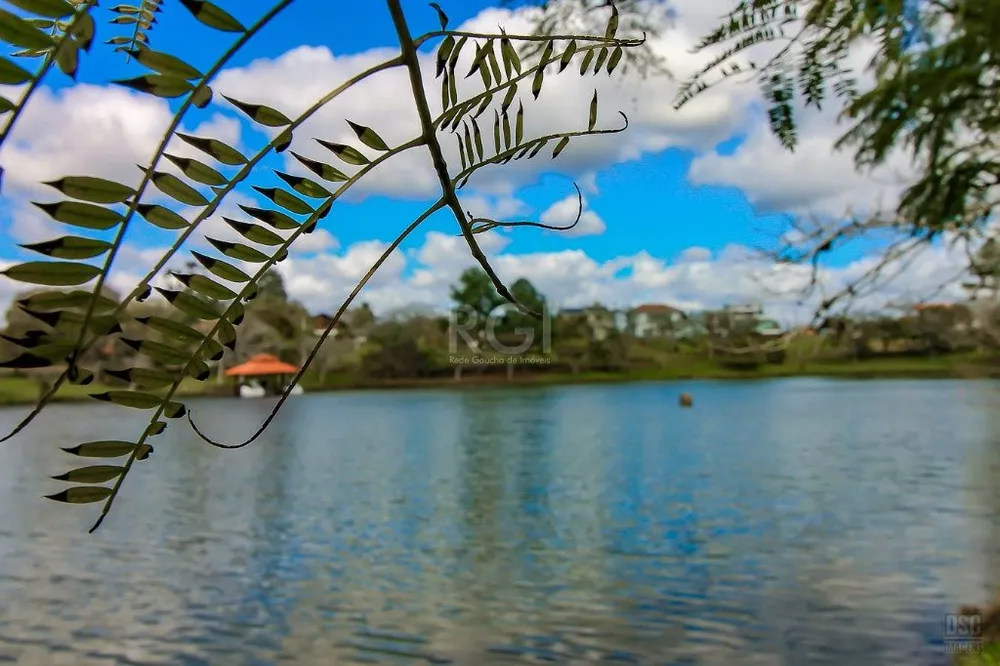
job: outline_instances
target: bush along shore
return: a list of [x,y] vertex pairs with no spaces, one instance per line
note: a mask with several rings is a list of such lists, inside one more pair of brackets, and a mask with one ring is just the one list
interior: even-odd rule
[[[514,363],[453,366],[434,373],[424,373],[414,376],[373,376],[358,372],[307,372],[301,383],[307,392],[386,389],[516,387],[682,380],[755,380],[800,377],[823,377],[853,379],[965,379],[1000,378],[1000,359],[992,355],[967,353],[933,356],[876,357],[865,359],[792,362],[746,366],[732,366],[684,354],[677,354],[673,363],[657,368],[582,370],[574,372],[553,362]],[[34,403],[50,383],[50,373],[9,372],[0,376],[0,404],[15,405]],[[233,379],[217,378],[206,383],[190,382],[182,385],[179,393],[189,396],[234,396]],[[110,382],[85,385],[64,384],[54,398],[58,401],[85,401],[88,395],[120,387]]]

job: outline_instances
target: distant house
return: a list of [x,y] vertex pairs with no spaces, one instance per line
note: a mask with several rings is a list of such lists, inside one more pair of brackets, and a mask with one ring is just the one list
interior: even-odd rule
[[[333,321],[333,317],[327,314],[319,314],[311,317],[311,327],[313,335],[317,336],[322,336],[329,327]],[[338,338],[348,333],[348,325],[341,319],[331,332],[329,337]]]
[[630,332],[637,338],[648,338],[674,336],[687,320],[687,315],[681,310],[668,305],[656,304],[644,304],[632,309],[628,314]]
[[702,316],[705,326],[717,336],[726,337],[733,331],[741,330],[751,332],[764,338],[779,337],[786,333],[777,321],[764,316],[763,306],[756,304],[744,304],[742,305],[726,305],[720,310],[706,312]]
[[979,323],[969,307],[959,303],[928,303],[918,304],[913,308],[921,325],[945,329],[952,333],[961,334],[969,333],[979,327]]
[[599,341],[606,339],[615,331],[624,331],[627,327],[627,312],[611,309],[601,305],[594,305],[583,308],[574,308],[564,309],[559,312],[559,318],[565,320],[578,320],[587,328],[591,339]]

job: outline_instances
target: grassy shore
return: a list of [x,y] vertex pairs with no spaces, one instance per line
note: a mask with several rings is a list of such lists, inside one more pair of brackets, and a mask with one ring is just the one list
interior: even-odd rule
[[[467,368],[459,382],[450,376],[434,378],[387,380],[369,380],[350,374],[330,374],[321,382],[316,375],[307,375],[302,383],[309,392],[343,390],[439,388],[505,386],[533,386],[703,379],[738,379],[747,380],[792,377],[835,377],[857,379],[899,378],[920,379],[961,378],[1000,378],[1000,363],[974,355],[965,354],[922,358],[885,358],[860,361],[798,362],[790,361],[780,365],[767,365],[745,370],[724,368],[708,360],[678,354],[666,367],[618,373],[582,372],[577,374],[533,371],[518,367],[510,379],[501,371],[483,375]],[[31,404],[39,397],[40,386],[37,379],[8,375],[0,377],[0,404]],[[180,395],[232,395],[232,386],[211,381],[203,385],[190,380],[181,385]],[[54,398],[58,401],[83,401],[90,394],[116,388],[92,384],[86,387],[64,384]]]

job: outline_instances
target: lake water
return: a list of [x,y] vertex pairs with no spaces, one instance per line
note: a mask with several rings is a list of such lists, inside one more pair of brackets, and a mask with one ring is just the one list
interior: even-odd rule
[[[293,398],[264,436],[245,450],[210,449],[178,421],[155,442],[156,452],[127,479],[120,501],[99,532],[86,533],[100,506],[66,507],[40,498],[64,486],[46,477],[71,469],[74,459],[57,448],[92,439],[132,437],[142,429],[141,413],[99,405],[56,405],[18,439],[0,445],[0,663],[226,665],[305,664],[635,664],[917,666],[948,663],[942,644],[944,616],[958,605],[992,598],[1000,569],[1000,383],[951,381],[852,381],[797,379],[760,382],[697,382],[533,389],[312,394]],[[273,402],[220,399],[191,402],[196,419],[209,434],[235,442],[255,430]],[[5,432],[26,410],[0,410]],[[694,394],[693,410],[676,406],[680,390]]]

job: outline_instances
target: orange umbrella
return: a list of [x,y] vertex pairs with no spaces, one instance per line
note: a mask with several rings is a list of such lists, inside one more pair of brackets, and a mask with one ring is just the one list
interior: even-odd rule
[[293,365],[280,361],[277,357],[267,354],[259,354],[252,357],[245,362],[228,369],[223,373],[227,376],[253,376],[294,374],[298,372],[299,368]]

